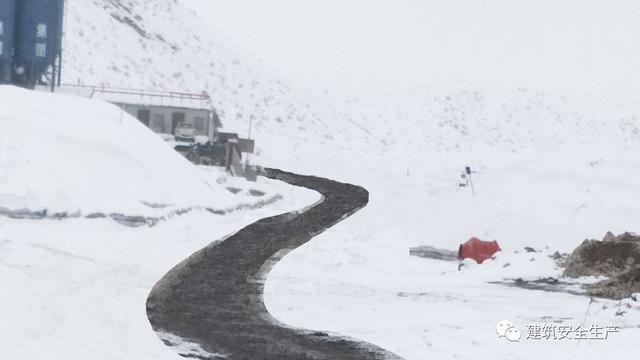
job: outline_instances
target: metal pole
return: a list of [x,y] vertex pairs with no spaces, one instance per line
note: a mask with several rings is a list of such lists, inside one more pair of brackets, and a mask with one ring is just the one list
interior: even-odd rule
[[61,39],[59,39],[59,44],[60,48],[59,48],[58,77],[58,87],[62,86],[61,85],[62,62],[63,46],[63,42],[64,36],[66,32],[66,17],[64,16],[67,10],[67,3],[65,0],[61,0],[63,5],[60,8],[60,15],[58,21],[62,22],[59,25]]
[[[249,121],[249,127],[248,136],[248,140],[251,140],[252,132],[252,124],[254,116],[252,115],[251,114]],[[245,159],[245,169],[249,166],[250,162],[250,155],[252,154],[247,153]]]
[[56,91],[55,90],[56,76],[57,78],[56,68],[56,64],[54,59],[54,62],[52,66],[52,75],[50,80],[51,84],[50,83],[51,91],[52,92]]
[[[62,51],[61,49],[59,54],[58,61],[58,81],[58,85],[56,86],[60,87],[61,85],[61,76],[62,68],[61,70],[62,64]],[[55,78],[54,81],[55,83]]]
[[469,181],[470,186],[472,191],[472,194],[475,195],[475,189],[473,183],[472,177],[472,173],[473,173],[470,166],[466,166],[465,169],[465,174],[466,174]]
[[475,195],[475,189],[473,183],[472,176],[470,175],[468,175],[469,181],[471,187],[472,193],[472,195]]

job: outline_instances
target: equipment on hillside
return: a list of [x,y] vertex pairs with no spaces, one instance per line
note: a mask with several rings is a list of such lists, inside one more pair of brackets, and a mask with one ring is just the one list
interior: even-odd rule
[[461,182],[459,183],[459,187],[465,187],[470,186],[473,195],[475,195],[475,189],[472,177],[472,174],[476,173],[478,173],[471,170],[471,167],[467,166],[466,165],[464,172],[460,174]]

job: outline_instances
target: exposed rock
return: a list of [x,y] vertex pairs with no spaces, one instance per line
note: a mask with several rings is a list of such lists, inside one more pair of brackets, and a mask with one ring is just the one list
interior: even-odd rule
[[265,192],[253,189],[250,189],[249,192],[250,195],[256,197],[261,197],[267,194]]
[[565,268],[567,263],[568,255],[567,253],[561,253],[557,251],[553,254],[548,256],[560,267]]
[[603,241],[607,242],[608,241],[612,241],[616,240],[617,237],[612,233],[611,232],[607,232],[603,238]]

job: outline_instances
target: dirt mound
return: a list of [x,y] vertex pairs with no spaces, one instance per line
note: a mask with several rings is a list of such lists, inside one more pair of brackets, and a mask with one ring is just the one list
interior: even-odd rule
[[570,277],[591,276],[601,275],[611,277],[636,268],[640,266],[640,237],[630,233],[626,233],[616,237],[609,232],[602,241],[594,240],[586,240],[571,254],[567,260],[567,267],[563,275]]
[[617,299],[627,298],[636,292],[640,292],[640,237],[632,233],[625,233],[617,237],[609,232],[602,241],[594,240],[585,240],[567,259],[564,275],[568,277],[595,276],[606,276],[610,279],[586,287],[591,295]]
[[597,283],[586,287],[590,295],[594,296],[614,299],[618,300],[627,298],[636,293],[640,293],[640,267],[624,273],[614,278]]

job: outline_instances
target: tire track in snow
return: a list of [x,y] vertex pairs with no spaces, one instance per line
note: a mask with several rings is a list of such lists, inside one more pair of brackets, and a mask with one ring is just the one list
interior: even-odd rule
[[182,354],[182,356],[203,359],[275,360],[296,359],[400,359],[400,357],[371,344],[336,335],[293,328],[278,322],[268,312],[263,301],[264,280],[271,269],[284,254],[306,243],[316,236],[363,208],[368,202],[368,192],[361,187],[311,176],[304,176],[273,169],[263,169],[261,175],[318,191],[323,195],[323,199],[313,206],[301,211],[288,213],[260,220],[248,226],[221,242],[217,242],[199,251],[167,273],[153,288],[147,300],[147,314],[154,330],[161,333],[169,333],[201,346],[209,355],[195,354]]

